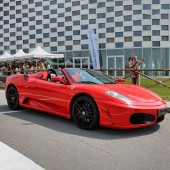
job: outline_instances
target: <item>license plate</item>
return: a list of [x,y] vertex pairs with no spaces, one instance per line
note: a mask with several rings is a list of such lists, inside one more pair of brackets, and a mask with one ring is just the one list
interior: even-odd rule
[[158,111],[158,117],[165,115],[167,110],[166,109],[162,109]]

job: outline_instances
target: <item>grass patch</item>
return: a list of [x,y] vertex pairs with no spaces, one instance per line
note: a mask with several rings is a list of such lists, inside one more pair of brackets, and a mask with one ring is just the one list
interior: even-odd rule
[[[170,88],[167,87],[163,85],[159,84],[155,86],[148,88],[148,86],[151,86],[157,83],[152,80],[145,78],[141,77],[141,86],[142,86],[154,92],[158,95],[165,100],[170,100]],[[164,83],[170,86],[170,80],[167,79],[169,78],[153,78],[159,81],[162,81],[169,80]],[[132,84],[131,79],[132,78],[127,78],[125,82],[125,84]]]

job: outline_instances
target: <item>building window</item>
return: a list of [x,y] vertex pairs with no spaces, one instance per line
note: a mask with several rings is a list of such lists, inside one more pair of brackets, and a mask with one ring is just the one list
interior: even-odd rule
[[116,48],[123,48],[123,42],[118,42],[120,43],[115,43]]
[[152,35],[155,36],[160,36],[160,31],[158,30],[152,30]]
[[147,30],[151,30],[151,25],[143,25],[143,29],[144,31]]
[[134,10],[133,13],[135,15],[142,14],[142,11],[140,10]]
[[115,32],[114,31],[114,27],[109,27],[111,28],[107,28],[106,32],[109,33]]
[[131,36],[129,37],[124,37],[124,42],[132,42],[132,37]]
[[99,38],[105,38],[106,36],[106,34],[104,33],[99,33]]
[[58,41],[58,46],[64,46],[65,44],[65,42],[63,41]]
[[169,30],[169,26],[167,25],[162,25],[161,28],[161,30]]
[[66,36],[65,39],[66,37],[66,41],[68,41],[72,40],[72,36]]
[[123,12],[121,11],[116,11],[115,13],[115,17],[118,17],[123,15]]
[[74,30],[73,33],[73,35],[80,35],[80,30]]
[[116,32],[115,35],[115,37],[123,37],[123,32]]
[[141,5],[141,0],[133,0],[133,5]]
[[81,49],[89,49],[89,48],[88,44],[83,44],[82,46],[81,44]]
[[57,42],[57,37],[52,37],[50,38],[51,42]]
[[115,6],[123,6],[123,1],[115,1]]
[[151,36],[143,36],[143,41],[151,41]]
[[153,41],[152,44],[152,46],[156,46],[160,47],[160,41]]
[[170,4],[162,4],[161,7],[163,9],[170,9]]
[[135,41],[134,43],[134,47],[142,47],[142,42],[140,41]]
[[106,18],[106,13],[99,13],[98,15],[97,13],[97,18]]
[[169,15],[167,14],[161,14],[161,19],[169,19]]
[[112,12],[114,12],[114,7],[107,7],[107,13]]
[[98,28],[105,28],[105,23],[99,23],[98,26]]
[[114,38],[107,38],[107,43],[114,43]]
[[51,47],[51,51],[57,51],[57,47]]
[[36,46],[34,42],[33,44],[28,45],[31,47],[29,48],[35,48]]
[[132,31],[132,26],[125,26],[124,29],[124,31],[128,32],[126,31]]
[[134,31],[133,34],[135,36],[141,36],[142,35],[141,31]]
[[143,14],[143,19],[151,19],[151,15],[147,14]]
[[152,25],[160,25],[160,20],[158,19],[152,19]]
[[141,24],[141,20],[135,20],[134,22],[133,20],[133,25],[136,26],[140,26]]
[[122,21],[120,22],[115,22],[115,26],[118,27],[122,27],[123,26],[123,22]]
[[50,47],[50,43],[48,42],[44,42],[43,45],[43,47]]
[[160,0],[152,0],[152,4],[160,4]]
[[124,21],[132,21],[132,16],[130,15],[126,15],[128,16],[124,16]]
[[111,18],[107,18],[107,23],[114,22],[114,17],[109,17]]
[[151,8],[151,4],[143,4],[143,10],[150,10]]
[[66,45],[66,50],[72,50],[72,45],[68,45],[67,47]]
[[80,40],[73,40],[73,45],[80,45]]
[[100,8],[105,7],[105,2],[99,2],[97,6],[97,8]]
[[162,36],[161,39],[163,41],[169,41],[169,36]]
[[124,8],[125,11],[131,11],[132,9],[132,5],[125,5]]

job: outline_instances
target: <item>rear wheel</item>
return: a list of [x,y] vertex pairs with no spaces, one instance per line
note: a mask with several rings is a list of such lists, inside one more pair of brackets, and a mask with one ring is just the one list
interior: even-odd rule
[[13,110],[19,109],[19,95],[17,90],[15,86],[12,86],[8,88],[7,93],[7,102],[10,109]]
[[83,129],[87,130],[92,129],[97,127],[99,123],[99,116],[98,109],[96,105],[96,104],[93,99],[87,96],[80,96],[82,97],[78,97],[74,102],[72,106],[72,116],[73,120],[77,126]]

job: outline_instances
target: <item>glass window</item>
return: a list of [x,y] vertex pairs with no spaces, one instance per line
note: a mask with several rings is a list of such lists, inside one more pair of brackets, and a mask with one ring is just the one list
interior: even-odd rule
[[107,18],[107,23],[114,22],[114,17],[109,17],[111,18]]
[[58,25],[58,27],[64,27],[64,22],[59,22]]
[[31,30],[35,30],[35,25],[31,26],[29,26],[30,31]]
[[15,36],[15,32],[11,32],[10,35],[10,37],[14,37]]
[[29,13],[35,12],[35,9],[34,8],[30,8],[29,11]]
[[71,7],[67,7],[65,10],[67,11],[65,12],[70,12],[71,11]]
[[161,28],[161,30],[169,30],[169,26],[167,25],[162,25]]
[[132,26],[125,26],[124,29],[124,31],[132,31]]
[[43,33],[43,38],[49,38],[49,33]]
[[74,21],[73,20],[73,25],[80,25],[80,21],[78,20]]
[[169,15],[167,14],[161,14],[161,19],[169,19]]
[[115,35],[115,37],[123,37],[123,32],[116,32]]
[[84,30],[88,29],[88,25],[83,25],[82,24],[81,29]]
[[123,12],[121,11],[116,11],[115,13],[115,17],[118,17],[123,15]]
[[65,42],[63,41],[58,41],[58,46],[64,46],[65,44]]
[[159,14],[160,12],[160,10],[158,9],[153,9],[152,11],[152,15]]
[[51,47],[51,51],[57,51],[57,47]]
[[143,30],[151,30],[151,25],[143,25]]
[[161,39],[163,41],[169,41],[169,36],[162,36]]
[[151,15],[147,14],[143,14],[143,19],[151,19]]
[[128,16],[124,16],[124,21],[132,21],[132,15],[126,15]]
[[29,21],[35,21],[35,16],[31,17],[29,17]]
[[80,15],[80,10],[76,10],[78,11],[72,11],[72,15],[75,16]]
[[28,22],[23,22],[23,26],[28,26]]
[[133,34],[135,36],[141,36],[142,34],[142,32],[140,31],[134,31]]
[[80,1],[73,1],[72,4],[72,6],[79,6],[80,5]]
[[68,21],[72,21],[72,17],[70,16],[66,17],[65,18],[66,23]]
[[114,43],[114,38],[107,38],[107,43]]
[[160,46],[160,41],[153,41],[152,44],[152,46]]
[[42,24],[42,20],[37,20],[36,23],[36,25],[41,25]]
[[42,38],[37,38],[36,41],[38,43],[42,43]]
[[99,38],[105,38],[106,36],[106,34],[104,33],[99,33]]
[[94,8],[90,8],[89,10],[89,14],[96,14],[96,9]]
[[143,41],[151,41],[151,36],[143,36]]
[[73,40],[73,45],[80,45],[80,40]]
[[142,25],[141,24],[141,20],[135,20],[134,22],[133,20],[133,25],[136,26]]
[[50,38],[51,42],[57,42],[57,37],[52,37]]
[[73,35],[80,35],[80,30],[74,30],[73,33]]
[[14,41],[10,41],[10,45],[15,45],[17,43]]
[[[19,5],[21,5],[21,1],[16,1],[16,6]],[[9,5],[8,4],[8,6],[9,6]]]
[[64,8],[64,3],[60,3],[62,4],[58,4],[58,8]]
[[30,48],[35,48],[36,47],[35,43],[31,44],[30,43]]
[[89,48],[88,44],[83,44],[82,46],[81,44],[81,49],[89,49]]
[[72,40],[72,36],[66,36],[66,41],[68,41]]
[[88,9],[88,4],[83,4],[85,5],[81,5],[81,9],[84,10],[84,9]]
[[23,31],[23,35],[28,35],[28,31]]
[[122,48],[123,46],[123,42],[117,42],[119,43],[115,43],[116,48]]
[[83,35],[81,35],[81,39],[83,40],[88,39],[87,35],[85,34]]
[[65,29],[67,31],[72,31],[72,26],[66,26]]
[[97,18],[106,18],[106,13],[99,13],[98,15],[97,13]]
[[59,37],[64,36],[64,32],[58,32],[58,35]]
[[58,13],[58,18],[64,17],[64,13]]
[[50,3],[50,5],[53,5],[57,4],[57,0],[51,0]]
[[49,24],[43,24],[43,28],[45,29],[49,28]]
[[160,31],[158,30],[152,30],[152,35],[156,36],[160,36]]
[[23,44],[29,44],[29,41],[27,40],[23,40]]
[[102,48],[106,48],[106,44],[104,43],[99,43],[99,48],[101,49]]
[[115,1],[115,6],[123,6],[123,1]]
[[123,22],[122,21],[120,22],[115,22],[115,26],[118,27],[122,27],[123,26]]
[[49,6],[43,6],[43,10],[49,10]]
[[131,11],[132,9],[132,5],[125,5],[124,8],[125,11]]
[[22,14],[23,18],[27,18],[28,17],[28,13],[24,13]]
[[152,25],[160,25],[160,20],[158,19],[152,19]]
[[141,5],[141,0],[133,0],[133,5]]
[[16,30],[19,31],[17,32],[22,31],[22,27],[17,27]]
[[160,4],[160,0],[152,0],[152,4]]
[[[43,47],[50,47],[50,43],[48,42],[44,42],[43,45]],[[34,46],[34,48],[35,48],[35,47]]]
[[50,11],[52,15],[53,14],[57,14],[57,9],[54,9]]
[[42,2],[35,2],[35,6],[37,7],[42,6]]
[[133,13],[135,15],[142,14],[142,11],[140,10],[134,10]]
[[151,4],[143,4],[143,10],[147,10],[151,9]]
[[135,41],[134,43],[134,47],[142,47],[142,42],[140,41]]
[[50,23],[57,23],[57,18],[51,18],[50,21]]
[[112,12],[114,12],[114,7],[112,5],[111,7],[107,7],[107,13]]
[[114,32],[114,27],[109,27],[111,28],[107,28],[106,32],[109,33]]
[[98,26],[98,28],[105,28],[105,23],[99,23]]
[[68,45],[67,47],[66,45],[66,50],[72,50],[72,45]]
[[170,4],[162,4],[161,7],[163,9],[170,9]]
[[35,39],[35,34],[31,34],[33,35],[29,35],[30,39]]
[[97,0],[89,0],[89,4],[97,3]]
[[105,2],[98,2],[97,8],[100,8],[105,7]]
[[57,28],[50,28],[50,31],[53,32],[57,32]]
[[45,19],[49,19],[49,15],[43,15],[44,20]]
[[88,15],[81,15],[81,20],[88,20]]
[[4,20],[4,24],[9,24],[9,20]]
[[5,29],[4,28],[4,33],[9,33],[9,28]]
[[131,36],[129,37],[124,37],[124,42],[132,42],[132,37]]

